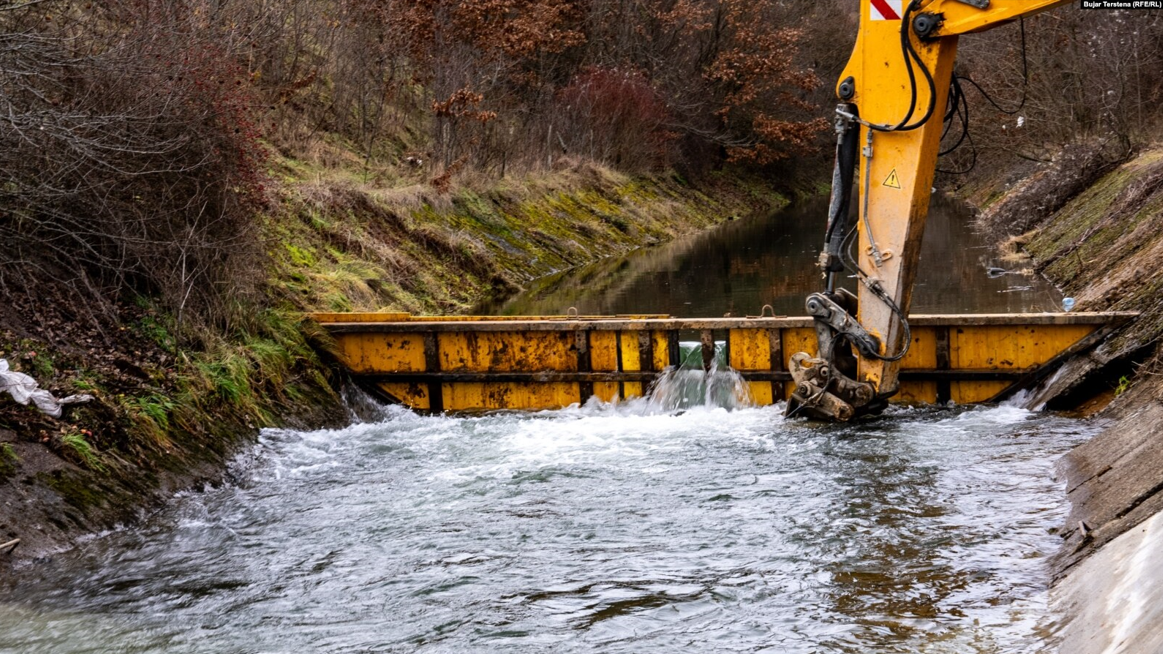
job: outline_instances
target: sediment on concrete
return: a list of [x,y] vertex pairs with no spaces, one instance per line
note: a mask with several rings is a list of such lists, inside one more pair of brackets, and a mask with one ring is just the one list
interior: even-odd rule
[[1097,654],[1110,652],[1155,654],[1163,651],[1163,514],[1156,514],[1111,541],[1080,564],[1052,590],[1052,604],[1058,614],[1070,617],[1059,632],[1061,652],[1071,654]]

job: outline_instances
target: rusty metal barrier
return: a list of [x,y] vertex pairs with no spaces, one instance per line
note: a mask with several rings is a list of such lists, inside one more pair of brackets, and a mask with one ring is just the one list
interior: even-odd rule
[[[381,398],[422,411],[540,410],[561,408],[597,397],[606,402],[643,396],[661,372],[680,363],[680,333],[698,334],[707,368],[715,355],[716,341],[725,345],[727,363],[745,378],[756,405],[769,405],[787,398],[792,390],[788,362],[794,352],[815,353],[815,335],[811,318],[779,317],[676,319],[665,316],[423,317],[398,313],[319,313],[310,315],[335,338],[338,358],[355,380]],[[975,403],[997,401],[1014,392],[1033,385],[1070,358],[1091,349],[1137,314],[1131,313],[1070,313],[1054,314],[916,315],[911,317],[913,345],[902,365],[901,388],[894,401],[905,403]]]

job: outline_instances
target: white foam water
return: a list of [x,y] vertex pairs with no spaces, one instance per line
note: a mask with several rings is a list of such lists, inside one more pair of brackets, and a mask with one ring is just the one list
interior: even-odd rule
[[383,409],[380,419],[324,431],[268,430],[233,474],[237,482],[184,495],[145,526],[109,533],[47,563],[16,571],[0,585],[0,652],[135,652],[147,654],[213,652],[568,652],[775,651],[792,652],[1034,652],[1049,646],[1039,625],[1048,615],[1045,561],[1059,541],[1050,531],[1064,519],[1062,488],[1050,478],[1053,458],[1090,434],[1087,424],[1010,407],[959,409],[892,408],[882,417],[843,427],[784,419],[780,407],[750,407],[730,393],[706,392],[730,371],[679,370],[661,382],[663,397],[542,412],[423,417],[399,408]]
[[738,409],[754,406],[749,386],[738,372],[730,368],[724,361],[725,346],[721,343],[716,343],[716,350],[708,369],[704,370],[700,343],[683,342],[680,347],[682,363],[677,367],[667,368],[652,385],[647,394],[649,409],[658,412],[670,412],[689,409],[695,407],[714,407],[730,409]]

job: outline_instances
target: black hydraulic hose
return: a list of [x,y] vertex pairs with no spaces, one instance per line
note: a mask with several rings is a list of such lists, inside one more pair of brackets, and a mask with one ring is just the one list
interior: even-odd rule
[[854,227],[844,239],[846,244],[843,250],[846,256],[845,266],[862,281],[867,288],[893,312],[901,322],[904,340],[904,344],[901,350],[893,355],[886,355],[874,354],[873,358],[886,362],[896,362],[901,360],[907,355],[911,348],[911,328],[907,318],[899,306],[887,295],[879,284],[868,281],[869,277],[859,266],[851,251],[852,247],[858,239],[855,237],[858,231],[858,227]]
[[[944,156],[958,149],[964,142],[968,136],[969,132],[969,109],[968,102],[960,85],[958,77],[954,76],[951,88],[951,94],[956,105],[956,113],[962,125],[962,129],[961,134],[957,142],[948,148],[939,152],[939,156]],[[949,125],[953,125],[951,119]]]
[[904,131],[915,112],[918,97],[916,77],[909,52],[905,45],[908,40],[908,35],[910,23],[910,16],[919,0],[913,0],[905,10],[901,26],[902,48],[911,91],[911,95],[909,108],[905,115],[899,123],[889,131]]
[[1024,22],[1024,17],[1020,21],[1020,29],[1023,67],[1023,87],[1022,98],[1018,106],[1013,109],[1006,109],[1002,107],[974,80],[966,76],[959,77],[975,87],[982,96],[999,112],[1006,115],[1014,115],[1019,113],[1025,106],[1028,100],[1029,80],[1029,71],[1027,47],[1027,40]]
[[[888,132],[901,131],[912,131],[925,125],[932,116],[936,107],[936,87],[934,78],[913,45],[911,36],[912,28],[912,16],[920,7],[920,0],[912,0],[906,9],[902,18],[901,35],[902,53],[904,58],[910,85],[910,103],[909,108],[902,120],[894,126],[890,126],[870,124],[870,128],[876,131]],[[913,123],[909,122],[915,114],[918,97],[918,87],[913,62],[919,66],[929,88],[929,99],[927,108],[923,117]]]
[[952,117],[955,111],[962,125],[962,132],[956,143],[940,152],[940,156],[946,155],[960,148],[967,141],[972,151],[971,163],[965,169],[953,171],[938,169],[939,173],[955,175],[965,174],[975,169],[978,159],[978,151],[973,141],[970,129],[970,109],[967,95],[961,85],[962,81],[969,83],[999,112],[1008,115],[1018,114],[1025,106],[1028,100],[1029,78],[1029,69],[1026,32],[1023,17],[1019,20],[1021,40],[1023,85],[1022,97],[1017,107],[1013,109],[1007,109],[1001,106],[976,82],[967,76],[953,74],[951,85],[949,108],[945,117],[946,125],[941,140],[946,138],[952,126]]
[[[936,107],[936,86],[933,76],[917,52],[913,44],[911,36],[912,26],[911,17],[914,12],[920,9],[920,0],[913,0],[904,14],[901,32],[902,46],[910,72],[910,77],[915,79],[910,62],[911,60],[915,60],[926,80],[929,90],[929,100],[925,115],[915,123],[900,126],[897,131],[909,131],[917,129],[925,125],[932,116]],[[916,101],[916,86],[913,82],[913,105]]]

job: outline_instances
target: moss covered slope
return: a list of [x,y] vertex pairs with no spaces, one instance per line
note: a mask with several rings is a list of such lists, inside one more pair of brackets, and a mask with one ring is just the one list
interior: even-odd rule
[[783,197],[760,184],[726,177],[707,179],[694,186],[675,173],[633,178],[589,164],[551,173],[465,185],[445,194],[423,184],[387,190],[347,180],[317,181],[292,185],[268,221],[274,270],[272,288],[288,306],[312,310],[338,311],[386,309],[416,313],[446,313],[466,310],[493,294],[511,291],[540,276],[709,227],[730,218],[775,209],[786,203]]

